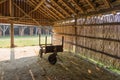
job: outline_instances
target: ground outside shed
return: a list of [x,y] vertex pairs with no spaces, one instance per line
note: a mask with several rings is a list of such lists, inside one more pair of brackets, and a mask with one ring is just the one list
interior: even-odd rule
[[43,59],[40,59],[38,55],[39,49],[40,48],[37,46],[32,47],[19,47],[10,49],[8,48],[4,48],[0,49],[0,80],[120,80],[120,75],[116,74],[114,74],[87,61],[72,53],[68,52],[59,53],[57,58],[59,59],[55,65],[48,64],[50,63],[47,60],[49,54],[44,55]]

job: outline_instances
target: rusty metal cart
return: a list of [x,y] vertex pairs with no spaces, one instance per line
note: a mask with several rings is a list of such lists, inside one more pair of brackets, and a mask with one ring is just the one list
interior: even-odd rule
[[[49,55],[48,60],[50,64],[54,65],[57,61],[57,57],[56,57],[58,52],[63,52],[63,48],[64,38],[62,35],[62,44],[60,45],[53,45],[51,41],[51,44],[47,44],[47,35],[45,38],[45,44],[41,44],[41,36],[39,33],[39,45],[40,47],[39,54],[42,59],[43,55],[44,54],[48,53],[52,53],[53,54]],[[52,42],[52,39],[51,40]]]

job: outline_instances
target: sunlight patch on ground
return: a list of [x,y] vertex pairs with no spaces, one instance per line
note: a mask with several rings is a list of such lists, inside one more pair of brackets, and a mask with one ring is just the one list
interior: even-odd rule
[[7,61],[13,60],[11,61],[18,59],[28,57],[36,56],[36,52],[34,51],[39,50],[39,47],[37,46],[33,46],[35,47],[24,47],[10,48],[12,49],[8,48],[0,48],[0,61],[4,61],[9,60]]

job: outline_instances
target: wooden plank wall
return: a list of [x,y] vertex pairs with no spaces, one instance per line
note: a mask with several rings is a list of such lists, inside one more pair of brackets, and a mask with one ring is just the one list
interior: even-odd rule
[[[63,27],[59,26],[61,27],[54,27],[54,34],[55,32],[54,37],[55,38],[58,40],[61,40],[61,37],[64,36],[64,41],[72,43],[76,42],[75,41],[75,40],[74,36],[68,36],[63,34],[75,34],[75,31],[73,26],[67,26],[69,27],[65,26]],[[64,47],[65,50],[73,51],[73,45],[71,44],[63,43],[65,44]],[[59,44],[61,42],[56,41],[57,43],[55,44]],[[57,32],[57,33],[56,34],[56,32]]]
[[[60,38],[60,36],[64,35],[65,39],[65,44],[64,46],[65,50],[72,51],[76,53],[77,55],[77,53],[85,56],[89,58],[91,58],[95,60],[103,63],[107,66],[112,66],[118,69],[120,69],[120,29],[119,20],[118,23],[115,22],[114,21],[114,19],[117,19],[116,18],[112,19],[112,20],[114,23],[113,24],[110,22],[111,25],[107,25],[110,24],[107,22],[106,21],[105,26],[103,23],[99,25],[98,25],[95,21],[93,26],[93,24],[91,25],[87,25],[88,23],[87,21],[86,24],[78,25],[76,26],[77,30],[77,34],[75,36],[75,27],[72,25],[55,25],[54,29],[54,33],[55,33],[54,37],[58,39]],[[78,22],[80,23],[79,20]],[[76,37],[78,38],[75,38]],[[76,39],[78,40],[75,40]],[[76,41],[78,42],[75,42]]]
[[105,64],[107,65],[105,66],[115,66],[115,67],[120,69],[120,53],[119,55],[120,49],[120,42],[118,41],[117,41],[120,36],[117,34],[120,34],[120,26],[114,25],[115,26],[110,26],[111,25],[107,26],[89,26],[80,28],[80,27],[77,29],[79,33],[78,34],[79,36],[77,40],[78,40],[78,45],[80,45],[80,47],[77,47],[78,52],[81,52],[79,53],[85,56],[93,59],[104,63]]

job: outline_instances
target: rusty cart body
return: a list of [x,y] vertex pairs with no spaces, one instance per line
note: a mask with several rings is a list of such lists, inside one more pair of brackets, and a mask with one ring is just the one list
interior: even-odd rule
[[46,42],[48,41],[47,38],[49,37],[45,36],[45,43],[43,44],[41,44],[41,36],[39,33],[39,44],[40,48],[39,53],[41,59],[43,56],[43,54],[51,53],[53,54],[49,55],[48,59],[49,63],[54,65],[57,61],[57,57],[56,57],[58,52],[63,52],[63,47],[64,43],[63,45],[64,41],[64,37],[62,35],[62,39],[61,44],[57,45],[53,45],[52,42],[52,37],[51,39],[51,43],[49,44]]

